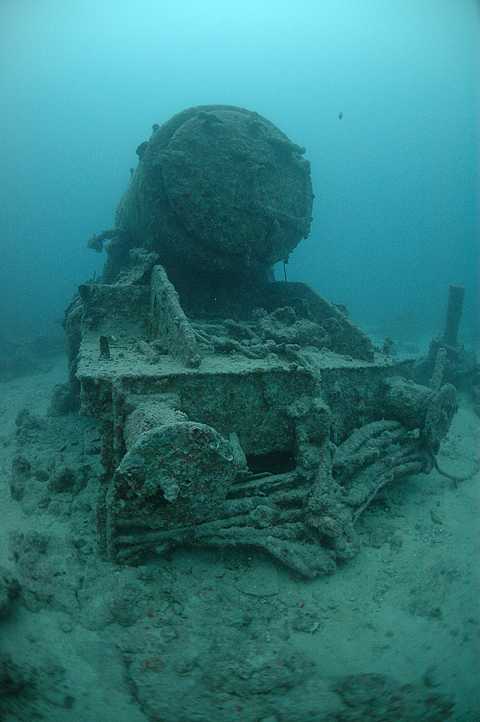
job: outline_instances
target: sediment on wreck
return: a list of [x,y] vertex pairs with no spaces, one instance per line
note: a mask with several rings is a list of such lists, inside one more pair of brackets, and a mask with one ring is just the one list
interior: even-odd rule
[[[263,117],[242,108],[217,105],[186,109],[158,128],[137,148],[138,163],[116,213],[115,227],[92,237],[89,246],[108,253],[102,280],[83,284],[67,314],[72,388],[83,413],[96,419],[102,440],[101,456],[105,473],[97,496],[97,534],[99,553],[114,562],[131,563],[181,547],[259,548],[306,579],[330,572],[360,549],[354,524],[385,486],[413,473],[428,473],[455,411],[455,389],[444,382],[440,356],[432,384],[415,383],[407,378],[410,369],[382,353],[350,319],[345,309],[326,300],[303,283],[273,280],[271,266],[287,257],[310,231],[313,197],[309,165],[304,150]],[[454,333],[459,303],[448,315],[450,336]]]

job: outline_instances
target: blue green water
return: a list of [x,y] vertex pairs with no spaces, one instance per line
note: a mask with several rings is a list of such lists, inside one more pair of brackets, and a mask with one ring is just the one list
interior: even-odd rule
[[0,79],[2,159],[0,166],[2,248],[0,321],[5,328],[48,328],[79,283],[100,267],[101,259],[83,247],[90,234],[111,226],[114,208],[136,162],[135,147],[149,134],[152,122],[163,122],[186,106],[209,103],[236,104],[262,113],[307,149],[312,168],[316,196],[311,237],[291,257],[288,277],[309,282],[328,298],[346,304],[356,318],[370,325],[413,313],[420,332],[430,331],[443,313],[446,286],[451,282],[467,284],[466,334],[474,334],[479,225],[478,215],[479,9],[475,0],[362,0],[344,0],[186,1],[94,2],[90,0],[3,0],[0,9]]

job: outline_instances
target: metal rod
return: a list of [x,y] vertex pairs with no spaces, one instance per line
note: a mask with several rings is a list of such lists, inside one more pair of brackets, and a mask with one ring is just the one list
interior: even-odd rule
[[463,285],[452,285],[449,286],[449,292],[448,303],[443,340],[446,345],[453,347],[457,346],[458,333],[463,310],[464,297],[465,289]]

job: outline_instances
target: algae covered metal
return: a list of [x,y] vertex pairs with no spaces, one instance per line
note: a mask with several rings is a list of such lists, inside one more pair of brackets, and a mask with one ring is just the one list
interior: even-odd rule
[[113,561],[133,563],[184,546],[260,549],[304,577],[333,572],[337,563],[358,552],[355,521],[385,485],[413,473],[430,472],[441,439],[447,432],[457,403],[452,385],[420,385],[409,378],[409,365],[396,364],[373,345],[369,338],[351,322],[344,308],[328,302],[303,283],[273,280],[272,264],[285,258],[309,232],[313,199],[309,164],[302,149],[259,114],[228,106],[205,106],[185,110],[160,127],[137,150],[139,161],[117,211],[115,227],[91,238],[90,246],[108,251],[103,279],[82,285],[66,316],[71,376],[70,395],[79,402],[84,413],[95,417],[101,432],[104,479],[98,495],[97,530],[100,553]]

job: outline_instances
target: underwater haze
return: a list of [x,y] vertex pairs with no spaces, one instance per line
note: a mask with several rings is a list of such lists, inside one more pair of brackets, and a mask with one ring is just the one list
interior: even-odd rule
[[479,343],[480,3],[469,0],[0,0],[0,722],[480,722],[480,380]]
[[305,148],[312,167],[315,194],[312,233],[292,254],[287,268],[289,280],[304,280],[332,301],[347,305],[353,318],[381,334],[431,335],[442,322],[449,282],[466,284],[466,301],[463,333],[470,341],[476,329],[479,218],[478,197],[478,148],[480,11],[475,0],[296,0],[235,1],[225,0],[137,0],[2,0],[0,7],[0,81],[2,160],[0,165],[1,335],[49,334],[79,283],[99,271],[104,260],[85,247],[92,234],[111,227],[116,204],[128,184],[130,168],[136,165],[135,147],[150,135],[152,123],[162,123],[184,108],[200,104],[232,104],[260,112]]

